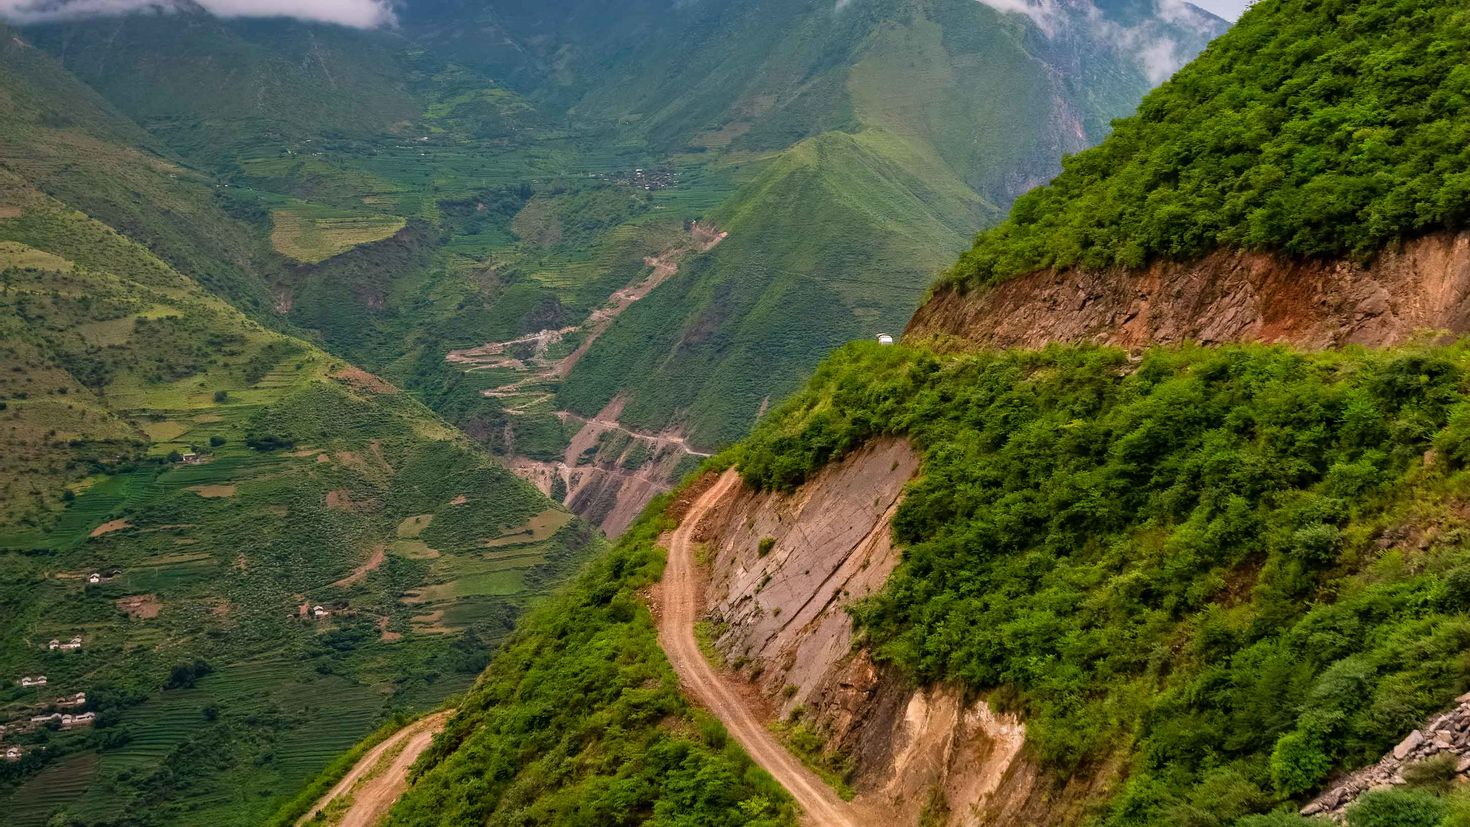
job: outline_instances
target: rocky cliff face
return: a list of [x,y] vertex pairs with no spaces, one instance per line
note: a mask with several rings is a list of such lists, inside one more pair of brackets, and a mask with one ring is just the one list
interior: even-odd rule
[[951,687],[917,689],[896,671],[874,663],[855,638],[847,607],[880,588],[900,560],[891,540],[890,521],[906,483],[918,472],[918,456],[904,441],[885,439],[828,468],[793,494],[783,495],[738,488],[703,522],[699,535],[706,548],[709,578],[703,595],[716,649],[749,682],[753,699],[772,720],[802,720],[826,737],[827,746],[852,762],[857,806],[895,824],[918,824],[922,815],[948,825],[1036,825],[1068,822],[1070,808],[1088,793],[1084,781],[1063,788],[1041,774],[1024,753],[1024,724]]
[[1096,342],[1136,348],[1158,343],[1260,341],[1319,348],[1353,344],[1398,345],[1430,331],[1470,332],[1470,233],[1440,233],[1413,240],[1366,263],[1342,260],[1297,260],[1278,255],[1222,250],[1191,263],[1161,262],[1136,271],[1119,268],[1038,271],[991,287],[963,292],[954,288],[941,289],[915,314],[905,335],[910,341],[925,340],[942,347],[1037,347],[1052,342]]

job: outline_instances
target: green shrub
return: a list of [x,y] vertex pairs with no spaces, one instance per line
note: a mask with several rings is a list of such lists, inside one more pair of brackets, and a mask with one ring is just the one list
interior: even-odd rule
[[1392,789],[1372,791],[1364,795],[1347,810],[1347,827],[1436,827],[1449,811],[1446,803],[1432,794],[1418,790],[1401,790]]

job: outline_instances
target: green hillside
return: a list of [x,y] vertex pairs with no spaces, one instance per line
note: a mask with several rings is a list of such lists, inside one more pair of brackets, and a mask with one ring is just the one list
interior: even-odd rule
[[264,246],[238,214],[240,208],[214,181],[181,163],[156,137],[144,131],[93,90],[66,72],[55,60],[17,34],[0,25],[0,99],[8,103],[6,116],[0,120],[0,154],[5,168],[41,190],[119,230],[238,306],[253,312],[269,305]]
[[653,619],[639,592],[657,580],[663,565],[663,553],[654,546],[659,533],[670,528],[661,498],[609,553],[596,560],[566,589],[529,614],[470,692],[444,734],[419,766],[420,778],[390,814],[388,825],[534,824],[779,826],[797,823],[789,798],[765,773],[755,768],[717,722],[690,706],[680,693],[678,679],[658,647]]
[[[700,89],[698,100],[721,102],[709,111],[658,109],[638,123],[656,136],[731,150],[760,151],[800,141],[764,158],[760,174],[717,207],[710,216],[731,237],[681,278],[630,311],[581,361],[558,397],[571,410],[590,416],[619,393],[629,398],[623,421],[645,430],[681,426],[704,445],[721,445],[745,432],[768,402],[792,391],[825,352],[844,342],[901,329],[928,283],[961,249],[972,229],[994,222],[1015,194],[1046,178],[1055,159],[1102,136],[1109,116],[1125,111],[1148,84],[1133,59],[1081,34],[1042,44],[1023,20],[966,0],[852,4],[831,15],[795,11],[800,4],[776,4],[792,18],[764,9],[722,24],[778,46],[755,68],[733,68],[761,54],[726,48],[688,58],[723,91]],[[1059,87],[1038,65],[1079,56],[1107,77],[1086,89]],[[1200,48],[1204,35],[1174,32]]]
[[65,68],[173,149],[201,162],[227,163],[243,152],[292,145],[305,139],[340,139],[380,135],[418,116],[422,105],[413,93],[402,43],[391,35],[283,20],[223,21],[197,8],[163,15],[129,15],[28,27],[25,36],[60,59]]
[[1157,258],[1188,259],[1220,246],[1273,250],[1300,255],[1368,255],[1397,240],[1466,224],[1467,74],[1459,58],[1470,41],[1470,15],[1454,2],[1325,2],[1302,0],[1258,4],[1190,66],[1143,100],[1137,115],[1117,122],[1113,135],[1097,147],[1067,160],[1065,172],[1052,183],[1021,198],[1008,221],[983,234],[947,276],[952,281],[981,284],[1043,267],[1138,265]]
[[[600,541],[409,396],[301,340],[267,331],[127,238],[5,173],[0,181],[0,342],[8,369],[0,377],[4,510],[0,512],[0,603],[8,635],[0,650],[0,710],[25,758],[0,770],[0,793],[11,825],[44,825],[59,810],[87,823],[108,823],[121,810],[136,824],[257,824],[318,771],[397,709],[425,709],[467,686],[527,599],[569,573]],[[22,726],[29,718],[76,691],[86,693],[97,724],[70,731]],[[79,652],[48,651],[47,640],[83,639]],[[47,675],[45,688],[21,688],[21,676]],[[331,616],[312,619],[317,604]]]
[[738,450],[743,478],[759,487],[787,489],[877,435],[905,435],[923,451],[924,467],[893,520],[906,555],[884,591],[862,605],[855,618],[880,659],[898,664],[922,682],[955,681],[1024,716],[1030,750],[1056,774],[1122,776],[1098,822],[1104,824],[1228,824],[1316,791],[1334,770],[1370,764],[1420,722],[1470,688],[1464,650],[1470,635],[1470,607],[1461,585],[1469,568],[1460,503],[1470,489],[1465,456],[1468,351],[1462,346],[1399,351],[1306,354],[1251,346],[1151,351],[1134,365],[1118,350],[1067,347],[942,358],[917,350],[858,345],[837,353]]
[[[900,327],[933,277],[1018,194],[1051,176],[1059,157],[1097,141],[1154,81],[1127,42],[1149,37],[1187,58],[1224,25],[1198,12],[1165,19],[1143,0],[1105,3],[1096,21],[1076,9],[1052,32],[970,0],[861,0],[830,7],[799,0],[703,4],[559,2],[552,14],[539,2],[414,4],[394,32],[361,32],[283,21],[218,21],[203,14],[147,15],[29,27],[25,34],[145,128],[159,144],[220,176],[222,198],[254,234],[273,243],[253,265],[278,313],[334,351],[402,383],[495,449],[549,459],[566,447],[558,409],[589,417],[615,397],[627,400],[626,425],[647,430],[680,428],[708,447],[745,434],[765,400],[786,394],[834,345]],[[678,228],[694,218],[714,222],[731,237],[714,252],[682,262],[680,276],[631,309],[587,352],[567,382],[538,383],[531,393],[486,400],[477,394],[513,378],[459,372],[442,364],[445,353],[580,323],[614,291],[647,275],[641,261],[679,244]],[[656,171],[659,184],[647,187],[634,170]]]

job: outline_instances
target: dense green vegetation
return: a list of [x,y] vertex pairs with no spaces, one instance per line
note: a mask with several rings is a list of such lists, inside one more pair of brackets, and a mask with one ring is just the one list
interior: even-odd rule
[[983,234],[947,276],[951,281],[982,284],[1044,267],[1140,265],[1156,258],[1188,259],[1223,246],[1284,251],[1295,255],[1373,255],[1387,243],[1442,228],[1462,228],[1469,219],[1470,76],[1460,58],[1470,46],[1470,13],[1455,0],[1281,0],[1256,5],[1205,53],[1144,99],[1135,116],[1115,122],[1113,134],[1097,147],[1070,157],[1053,183],[1019,198],[1008,220]]
[[956,680],[1025,715],[1029,748],[1057,772],[1092,774],[1122,758],[1130,770],[1100,821],[1107,824],[1223,824],[1315,791],[1335,769],[1370,763],[1422,719],[1470,687],[1470,563],[1462,505],[1470,491],[1470,347],[1302,354],[1264,346],[1150,351],[1136,364],[1119,350],[1067,347],[944,358],[906,348],[854,345],[829,358],[806,389],[775,412],[740,449],[741,474],[754,485],[786,489],[876,434],[905,434],[923,450],[924,467],[894,519],[895,535],[906,547],[904,560],[884,591],[861,606],[856,619],[878,657],[901,665],[921,681]]
[[654,545],[659,534],[671,527],[660,498],[610,552],[593,561],[570,586],[526,615],[418,766],[419,779],[391,813],[390,825],[543,825],[599,827],[618,825],[723,825],[734,827],[772,827],[795,824],[793,806],[782,789],[749,761],[716,721],[693,709],[680,694],[678,680],[658,646],[654,622],[640,593],[660,577],[664,553]]

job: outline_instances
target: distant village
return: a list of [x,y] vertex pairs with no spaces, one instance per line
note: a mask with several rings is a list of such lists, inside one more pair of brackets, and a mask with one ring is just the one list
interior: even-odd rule
[[[85,710],[89,699],[84,691],[51,698],[31,705],[24,710],[25,717],[12,720],[0,725],[0,743],[14,736],[31,733],[43,728],[51,727],[66,730],[92,726],[96,720],[96,712]],[[84,637],[76,635],[67,640],[53,639],[46,644],[47,651],[67,653],[83,650]],[[15,682],[23,689],[41,690],[48,687],[50,682],[45,674],[24,675]],[[4,747],[3,760],[11,763],[21,761],[26,753],[26,747],[9,743]],[[98,578],[99,583],[102,575],[95,573],[88,578]]]
[[675,186],[677,182],[677,173],[670,168],[650,169],[636,168],[631,173],[627,172],[605,174],[600,176],[605,180],[615,184],[629,186],[647,191],[658,191]]

